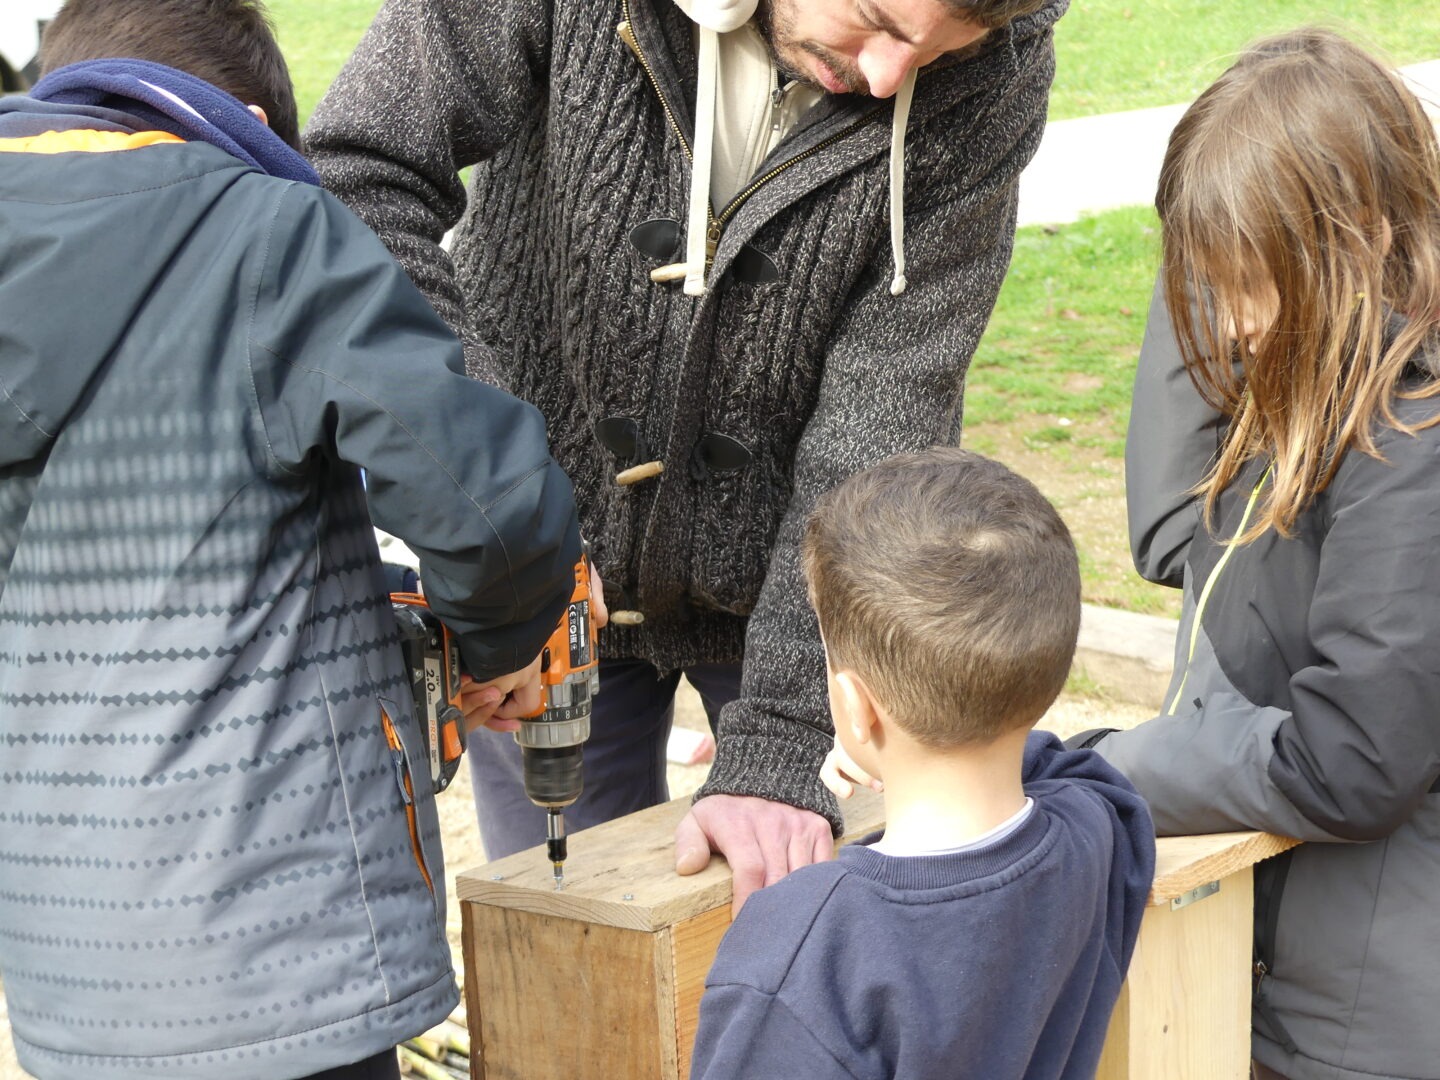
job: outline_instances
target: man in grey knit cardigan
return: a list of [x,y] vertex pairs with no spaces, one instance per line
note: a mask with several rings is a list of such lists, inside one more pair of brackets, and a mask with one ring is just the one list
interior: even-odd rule
[[[677,869],[694,873],[720,850],[736,871],[736,900],[829,852],[841,815],[817,772],[831,744],[821,639],[800,578],[797,544],[813,501],[840,480],[894,453],[958,441],[965,373],[1011,256],[1019,175],[1040,142],[1053,66],[1052,28],[1068,0],[761,0],[389,0],[311,121],[307,144],[324,182],[375,228],[437,309],[466,340],[469,372],[535,403],[547,418],[553,453],[569,472],[614,618],[602,639],[601,693],[586,754],[587,792],[571,815],[579,827],[665,799],[664,748],[680,671],[699,687],[719,737],[713,771],[677,834]],[[469,747],[487,850],[493,857],[540,841],[544,822],[519,793],[509,741],[480,731]],[[473,165],[468,193],[456,174]]]

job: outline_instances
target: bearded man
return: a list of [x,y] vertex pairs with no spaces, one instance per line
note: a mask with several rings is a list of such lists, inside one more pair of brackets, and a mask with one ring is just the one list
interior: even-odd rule
[[[959,441],[965,372],[991,311],[1012,250],[1019,174],[1040,143],[1053,69],[1052,28],[1069,0],[501,0],[498,0],[388,0],[309,124],[307,144],[323,181],[373,227],[466,344],[469,373],[531,401],[546,415],[553,454],[569,472],[611,612],[585,765],[587,791],[568,813],[579,828],[667,799],[664,752],[681,672],[698,688],[718,737],[713,769],[676,834],[678,870],[696,872],[719,850],[735,870],[735,903],[801,865],[829,857],[841,814],[817,773],[831,745],[822,641],[802,583],[797,549],[808,512],[820,493],[890,454]],[[544,818],[524,798],[514,740],[480,730],[468,747],[483,838],[492,859],[544,840]]]

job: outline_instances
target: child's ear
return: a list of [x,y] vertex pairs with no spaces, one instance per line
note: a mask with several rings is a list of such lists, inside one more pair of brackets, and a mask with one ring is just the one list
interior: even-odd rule
[[269,126],[268,116],[263,107],[255,104],[251,104],[246,107],[262,124]]
[[873,731],[879,722],[880,718],[873,696],[864,681],[855,673],[847,670],[834,674],[835,689],[840,699],[845,723],[849,724],[858,744],[864,744],[871,741]]

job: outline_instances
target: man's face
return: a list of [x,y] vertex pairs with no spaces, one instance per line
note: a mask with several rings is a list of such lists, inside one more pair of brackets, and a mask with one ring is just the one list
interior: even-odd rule
[[946,54],[961,51],[979,41],[987,33],[983,27],[959,17],[938,0],[760,0],[759,25],[781,70],[797,80],[830,93],[868,94],[880,98],[892,97],[910,70],[920,68]]

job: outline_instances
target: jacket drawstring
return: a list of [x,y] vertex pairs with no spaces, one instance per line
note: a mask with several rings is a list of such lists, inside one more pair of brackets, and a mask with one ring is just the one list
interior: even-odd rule
[[686,273],[682,290],[689,296],[701,296],[705,290],[710,211],[709,196],[717,91],[719,34],[713,29],[702,25],[699,30],[695,144],[693,150],[692,170],[686,241]]
[[906,289],[904,239],[904,148],[909,113],[918,71],[912,68],[907,74],[896,94],[892,124],[889,171],[890,187],[889,192],[891,241],[894,271],[890,289],[892,296],[899,296]]

